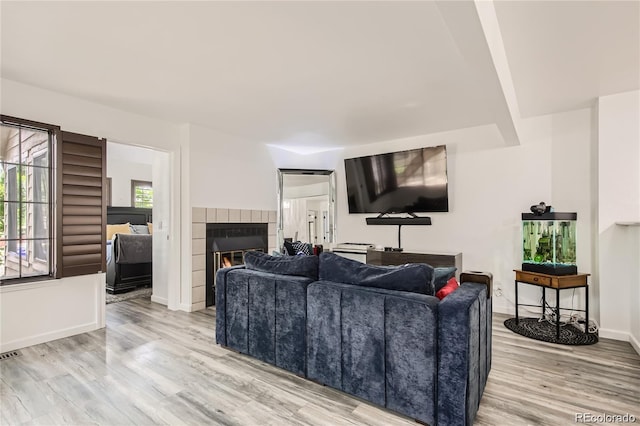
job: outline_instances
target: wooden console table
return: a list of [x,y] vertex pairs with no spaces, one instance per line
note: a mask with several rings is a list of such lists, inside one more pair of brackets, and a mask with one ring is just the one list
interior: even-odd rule
[[[515,280],[515,315],[516,325],[519,321],[518,306],[526,306],[541,307],[543,317],[544,317],[546,301],[546,288],[556,289],[556,305],[555,310],[556,339],[559,339],[560,333],[560,310],[567,310],[585,312],[585,333],[589,335],[589,314],[588,303],[589,299],[588,278],[591,275],[583,273],[574,275],[550,275],[541,273],[518,270],[514,270],[516,275]],[[585,288],[585,309],[572,309],[560,308],[560,289]],[[518,293],[518,284],[519,282],[542,287],[542,306],[536,305],[519,304]]]

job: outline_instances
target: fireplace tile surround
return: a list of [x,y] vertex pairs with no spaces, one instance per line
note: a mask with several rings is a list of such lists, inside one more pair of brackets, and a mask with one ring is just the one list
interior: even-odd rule
[[197,311],[205,308],[206,256],[206,223],[268,223],[268,240],[269,252],[275,251],[276,237],[276,210],[259,210],[237,209],[192,207],[192,278],[191,282],[192,290],[192,306],[191,311]]

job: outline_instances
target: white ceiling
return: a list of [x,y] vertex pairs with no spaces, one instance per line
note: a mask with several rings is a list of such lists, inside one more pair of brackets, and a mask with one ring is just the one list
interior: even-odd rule
[[565,111],[590,106],[596,97],[640,89],[640,1],[627,1],[496,1],[495,7],[521,113],[525,117]]
[[[359,144],[494,123],[503,131],[513,125],[473,1],[368,2],[17,2],[1,1],[1,76],[5,78],[57,91],[125,110],[177,122],[191,122],[266,143],[296,145],[303,134],[329,147]],[[549,113],[589,104],[596,96],[638,89],[638,2],[609,2],[573,1],[556,7],[555,2],[513,2],[497,2],[496,10],[519,105],[524,116]]]

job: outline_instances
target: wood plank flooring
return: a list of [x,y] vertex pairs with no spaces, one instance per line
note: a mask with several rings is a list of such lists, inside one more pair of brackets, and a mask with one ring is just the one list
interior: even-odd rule
[[[143,298],[107,305],[107,328],[23,349],[19,357],[0,361],[0,424],[5,425],[31,424],[35,425],[82,424],[115,425],[189,424],[254,425],[416,425],[414,421],[329,388],[311,382],[251,358],[214,345],[215,310],[210,309],[194,313],[174,312]],[[503,327],[504,316],[494,314],[494,340],[492,369],[476,420],[477,425],[557,425],[574,424],[576,413],[633,414],[640,423],[640,358],[628,343],[604,340],[593,346],[570,347],[539,342],[516,335]]]

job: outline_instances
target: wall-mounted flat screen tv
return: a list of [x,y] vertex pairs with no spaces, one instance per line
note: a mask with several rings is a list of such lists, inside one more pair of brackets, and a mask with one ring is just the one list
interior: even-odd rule
[[355,158],[345,159],[345,172],[346,176],[349,213],[399,213],[448,212],[448,189],[446,145],[437,146]]

